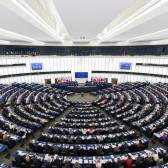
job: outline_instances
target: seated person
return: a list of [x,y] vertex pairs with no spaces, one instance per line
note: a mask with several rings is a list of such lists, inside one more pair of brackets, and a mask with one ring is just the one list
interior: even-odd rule
[[73,168],[82,168],[82,167],[77,161],[73,166]]
[[108,155],[113,154],[113,150],[111,145],[110,144],[106,150],[106,154],[110,154]]
[[161,137],[161,141],[163,145],[167,145],[166,144],[168,140],[168,136],[166,132],[165,131]]
[[51,149],[51,148],[48,143],[47,141],[45,145],[44,146],[44,150],[47,152],[45,153],[50,153]]
[[93,129],[89,129],[91,130],[88,130],[88,134],[90,135],[94,134],[95,131]]
[[29,154],[26,154],[25,160],[26,166],[27,167],[29,167],[30,166],[32,162]]
[[50,167],[52,166],[51,162],[52,164],[52,158],[48,155],[50,154],[46,154],[44,160],[44,165],[43,163],[44,166],[49,168]]
[[65,162],[65,166],[63,167],[67,168],[71,168],[71,163],[72,159],[68,158],[66,158]]
[[101,155],[104,154],[102,146],[98,146],[97,149],[97,155]]
[[114,165],[111,161],[107,161],[104,166],[106,168],[110,168],[114,167]]
[[102,163],[100,158],[97,158],[95,161],[95,167],[98,168],[102,168]]
[[124,161],[125,165],[126,168],[131,168],[132,167],[132,163],[133,163],[132,159],[130,155],[128,155],[126,160]]
[[140,163],[143,159],[140,153],[137,153],[138,157],[137,155],[136,162],[136,164]]
[[123,161],[119,158],[118,157],[115,163],[115,168],[118,168],[123,167]]
[[159,163],[159,156],[157,152],[158,151],[154,151],[152,157],[153,155],[153,160],[157,163]]
[[150,166],[150,163],[153,162],[153,159],[150,154],[146,154],[148,155],[144,158],[144,161],[146,166]]
[[114,149],[114,153],[117,154],[121,152],[121,149],[120,151],[119,147],[117,143],[116,146]]
[[87,129],[85,128],[83,129],[82,130],[82,134],[85,135],[86,135],[87,131]]
[[18,152],[17,150],[16,155],[14,155],[14,158],[17,163],[21,163],[22,162],[22,158],[19,151]]
[[41,168],[42,163],[41,159],[38,155],[34,155],[33,159],[33,163],[35,166],[39,168],[40,166]]
[[102,135],[100,135],[98,139],[98,143],[103,143],[104,139]]
[[2,137],[3,141],[4,142],[8,140],[10,136],[6,134],[6,130],[3,135],[3,139]]
[[75,141],[76,144],[80,144],[82,139],[80,138],[82,137],[78,136],[77,137]]
[[54,156],[54,166],[58,167],[56,168],[61,168],[61,159],[60,161],[59,156],[56,156],[56,159]]
[[79,146],[75,145],[74,145],[72,150],[70,151],[73,153],[77,156],[78,154]]
[[127,144],[125,143],[123,143],[120,148],[121,152],[124,153],[125,153],[125,152],[127,149]]
[[141,140],[139,140],[139,142],[137,146],[138,150],[141,150],[143,146],[143,144]]

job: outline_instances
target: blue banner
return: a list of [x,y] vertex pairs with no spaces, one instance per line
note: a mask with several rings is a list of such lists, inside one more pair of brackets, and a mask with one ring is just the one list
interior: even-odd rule
[[75,78],[88,78],[88,72],[75,72]]

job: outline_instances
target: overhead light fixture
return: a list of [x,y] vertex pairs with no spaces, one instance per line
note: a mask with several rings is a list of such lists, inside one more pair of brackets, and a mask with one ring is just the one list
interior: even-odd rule
[[120,46],[124,45],[122,46],[127,45],[129,44],[129,41],[123,41],[115,43]]
[[42,44],[43,42],[36,40],[32,38],[30,38],[26,36],[21,35],[7,30],[0,28],[0,34],[10,37],[11,37],[22,40],[23,41],[28,41],[29,42]]
[[52,37],[55,37],[58,41],[58,38],[61,42],[62,40],[61,36],[56,33],[51,27],[51,26],[48,25],[35,11],[31,9],[29,5],[27,5],[27,3],[25,1],[21,0],[11,0],[13,3],[26,13],[36,21],[48,31],[54,36]]
[[4,40],[0,40],[0,44],[10,44],[12,42]]
[[151,41],[150,43],[153,45],[168,44],[168,39],[162,39],[164,40],[159,40]]
[[154,36],[155,35],[156,37],[157,33],[159,36],[160,33],[164,33],[167,32],[168,34],[168,29],[163,29],[165,30],[162,30],[155,32],[144,35],[133,38],[128,40],[130,42],[138,41],[138,39],[148,38],[146,37],[150,36]]

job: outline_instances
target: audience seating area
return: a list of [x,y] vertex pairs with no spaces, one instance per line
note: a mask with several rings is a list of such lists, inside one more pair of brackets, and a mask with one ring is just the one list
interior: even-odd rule
[[[20,142],[24,143],[28,140],[28,145],[25,150],[18,148],[12,155],[12,165],[7,165],[0,162],[0,167],[26,167],[34,168],[38,167],[47,168],[82,168],[95,168],[98,162],[104,168],[124,168],[168,167],[168,153],[166,147],[168,144],[168,114],[167,110],[168,96],[168,83],[158,83],[154,84],[137,82],[133,83],[126,82],[104,89],[100,89],[90,94],[97,95],[97,99],[92,102],[73,102],[68,99],[69,91],[60,88],[55,88],[32,83],[14,83],[10,85],[6,85],[0,84],[0,105],[2,109],[0,113],[0,154],[7,153]],[[27,139],[31,136],[36,135],[37,130],[41,133],[32,139]],[[150,143],[155,140],[155,144]]]

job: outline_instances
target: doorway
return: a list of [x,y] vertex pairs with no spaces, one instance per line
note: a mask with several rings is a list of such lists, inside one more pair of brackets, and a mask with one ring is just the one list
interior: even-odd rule
[[51,79],[45,79],[45,84],[48,84],[46,85],[51,84]]
[[117,84],[118,80],[118,78],[111,78],[111,83],[113,84]]

